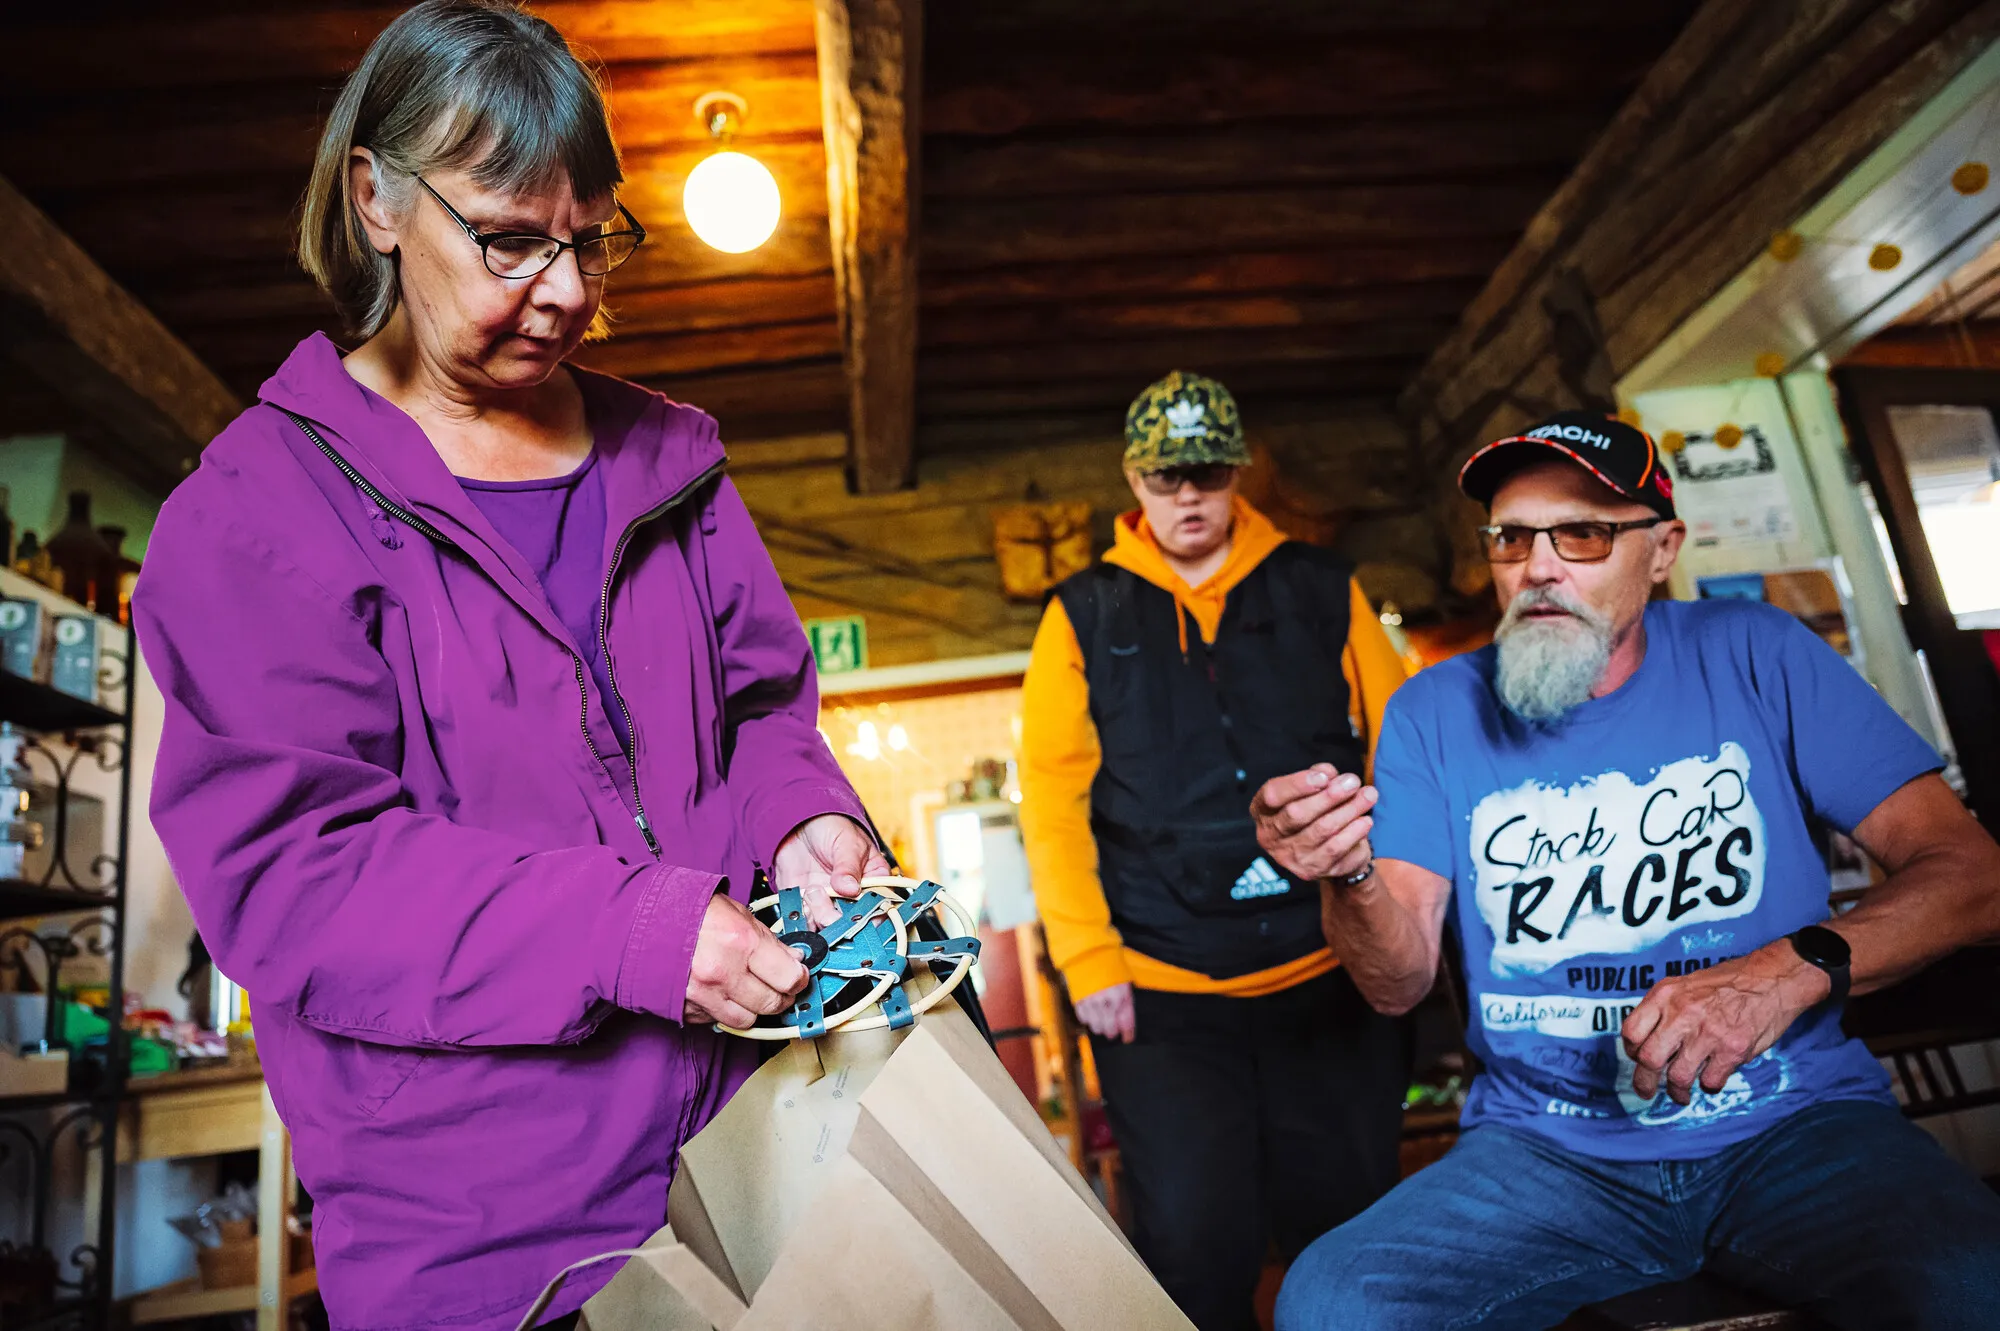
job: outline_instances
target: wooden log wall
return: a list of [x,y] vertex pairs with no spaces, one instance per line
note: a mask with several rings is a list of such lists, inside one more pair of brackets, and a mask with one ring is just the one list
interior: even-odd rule
[[[1026,649],[1040,620],[1041,606],[1004,597],[993,555],[992,510],[1026,500],[1083,500],[1093,505],[1095,547],[1108,549],[1114,516],[1135,506],[1120,469],[1123,442],[1116,421],[1080,422],[1047,429],[1028,445],[921,455],[914,489],[858,496],[847,487],[845,437],[835,432],[732,445],[730,469],[802,616],[866,615],[872,664],[883,665]],[[1428,507],[1406,497],[1421,491],[1402,424],[1386,406],[1250,419],[1248,434],[1258,461],[1246,478],[1246,492],[1293,535],[1333,545],[1357,561],[1364,591],[1420,613],[1436,603],[1444,552]]]

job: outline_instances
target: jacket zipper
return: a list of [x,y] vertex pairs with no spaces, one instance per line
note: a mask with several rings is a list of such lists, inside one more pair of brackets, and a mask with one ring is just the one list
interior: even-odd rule
[[[607,568],[600,598],[599,641],[612,696],[624,717],[632,750],[628,762],[636,824],[655,858],[661,858],[662,852],[646,817],[640,790],[636,726],[617,684],[614,661],[608,643],[608,617],[609,599],[622,556],[629,541],[638,528],[674,508],[723,469],[723,463],[718,462],[688,482],[659,505],[629,523],[618,540]],[[579,657],[577,664],[580,675],[584,666]],[[587,719],[584,731],[588,740]]]
[[[662,851],[645,815],[638,777],[636,729],[629,709],[618,691],[608,643],[608,602],[617,569],[627,543],[638,527],[670,510],[723,469],[723,463],[718,462],[683,486],[661,504],[630,523],[620,537],[608,569],[600,600],[599,639],[613,693],[626,722],[626,733],[632,737],[633,752],[629,762],[635,816],[634,820],[654,858],[662,858]],[[440,545],[469,557],[462,547],[443,532],[408,509],[391,501],[331,447],[306,419],[281,407],[323,455],[327,457],[358,490],[385,512]],[[579,725],[588,750],[601,767],[606,761],[589,730],[587,667],[579,652],[570,651],[580,696]]]

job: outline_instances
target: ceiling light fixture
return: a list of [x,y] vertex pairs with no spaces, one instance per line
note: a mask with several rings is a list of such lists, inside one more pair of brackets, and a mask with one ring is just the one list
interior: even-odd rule
[[727,253],[746,253],[764,244],[776,230],[782,208],[775,177],[760,161],[730,147],[747,111],[747,103],[735,94],[719,91],[704,94],[695,104],[695,114],[721,149],[702,160],[689,174],[683,192],[683,211],[692,230],[709,246]]

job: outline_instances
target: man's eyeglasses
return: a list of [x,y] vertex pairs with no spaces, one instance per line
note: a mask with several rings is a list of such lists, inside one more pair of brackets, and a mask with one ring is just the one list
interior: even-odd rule
[[1545,533],[1549,535],[1556,554],[1567,562],[1600,563],[1611,555],[1617,536],[1627,531],[1651,528],[1669,520],[1661,516],[1625,522],[1575,522],[1540,528],[1521,525],[1491,525],[1478,528],[1489,563],[1522,563],[1530,558],[1537,536]]
[[481,250],[485,266],[496,276],[511,280],[532,278],[547,270],[566,249],[575,251],[580,272],[586,276],[602,276],[622,265],[648,236],[644,228],[621,203],[616,207],[630,229],[610,231],[567,242],[533,232],[479,232],[422,177],[415,178]]
[[1220,491],[1227,486],[1237,470],[1234,466],[1224,463],[1207,463],[1167,468],[1159,471],[1144,473],[1141,478],[1146,490],[1157,496],[1169,496],[1177,494],[1185,483],[1192,483],[1199,492],[1210,493]]

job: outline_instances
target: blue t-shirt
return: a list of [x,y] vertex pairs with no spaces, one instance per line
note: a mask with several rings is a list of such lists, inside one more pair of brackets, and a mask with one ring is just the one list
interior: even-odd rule
[[1639,670],[1615,693],[1586,702],[1551,726],[1533,727],[1505,709],[1494,690],[1495,647],[1454,659],[1420,673],[1390,699],[1376,756],[1375,854],[1416,864],[1452,881],[1451,923],[1463,948],[1469,993],[1468,1044],[1487,1067],[1471,1088],[1463,1121],[1534,1129],[1579,1152],[1617,1160],[1696,1159],[1752,1136],[1811,1103],[1840,1098],[1892,1099],[1883,1069],[1826,1008],[1808,1013],[1712,1096],[1698,1088],[1691,1106],[1636,1096],[1619,1027],[1655,982],[1747,953],[1829,915],[1829,873],[1807,830],[1809,817],[1848,832],[1905,782],[1939,767],[1939,759],[1847,663],[1790,615],[1766,604],[1653,602],[1646,611],[1647,648]]

